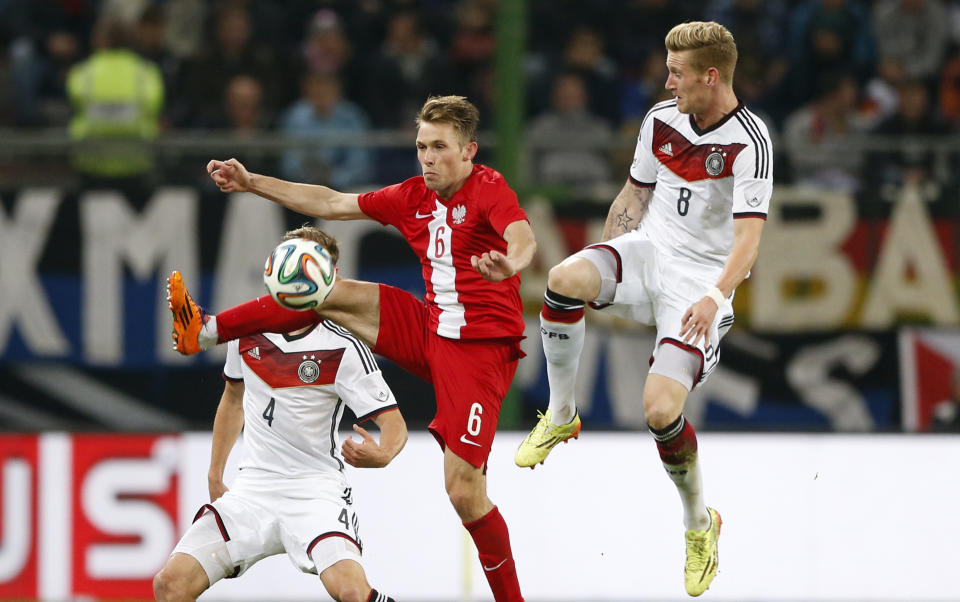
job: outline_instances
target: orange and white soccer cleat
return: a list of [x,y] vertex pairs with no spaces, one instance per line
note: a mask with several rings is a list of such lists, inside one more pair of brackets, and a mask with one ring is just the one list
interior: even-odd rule
[[172,338],[175,344],[175,350],[184,355],[190,355],[198,353],[204,350],[199,343],[199,335],[208,318],[205,311],[192,298],[184,285],[182,275],[177,271],[173,271],[167,280],[168,306],[173,315],[173,323]]

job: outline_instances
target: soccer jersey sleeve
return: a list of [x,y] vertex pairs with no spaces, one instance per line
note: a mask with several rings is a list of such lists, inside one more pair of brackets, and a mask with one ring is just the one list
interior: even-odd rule
[[502,237],[505,229],[512,223],[518,221],[529,221],[527,216],[524,210],[519,207],[517,194],[505,184],[498,189],[496,197],[492,199],[488,211],[488,221],[498,234]]
[[397,225],[399,218],[410,199],[411,179],[407,181],[389,186],[376,191],[366,193],[359,195],[358,200],[359,207],[364,214],[384,225]]
[[766,218],[773,189],[772,168],[772,147],[767,130],[763,122],[754,115],[744,112],[743,123],[751,141],[736,158],[733,167],[733,175],[734,179],[732,209],[734,219],[753,217]]
[[235,339],[227,342],[227,353],[223,371],[223,376],[225,380],[236,381],[242,381],[243,379],[241,360],[239,352],[239,340]]
[[395,397],[383,377],[374,357],[368,348],[358,341],[353,345],[348,345],[341,361],[334,385],[338,395],[354,413],[360,422],[370,419],[382,412],[397,407]]
[[653,129],[654,119],[651,113],[647,114],[641,126],[634,157],[629,173],[630,180],[635,184],[641,186],[654,186],[657,178],[657,162],[652,149],[653,139]]

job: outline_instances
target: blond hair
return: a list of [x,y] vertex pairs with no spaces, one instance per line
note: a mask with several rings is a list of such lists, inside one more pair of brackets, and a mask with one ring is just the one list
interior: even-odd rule
[[297,228],[289,231],[284,234],[282,238],[283,241],[299,238],[306,239],[317,243],[324,247],[330,255],[335,265],[337,264],[339,257],[338,243],[334,237],[314,226],[305,224]]
[[714,66],[719,73],[722,81],[728,84],[732,83],[738,54],[734,37],[727,28],[715,22],[694,21],[680,24],[672,28],[665,37],[665,46],[668,51],[675,52],[691,50],[691,66],[696,70],[702,72]]
[[452,125],[460,137],[462,142],[467,143],[476,141],[479,123],[479,110],[463,96],[447,95],[449,96],[432,96],[428,98],[416,117],[417,127],[425,122],[436,123],[444,123]]

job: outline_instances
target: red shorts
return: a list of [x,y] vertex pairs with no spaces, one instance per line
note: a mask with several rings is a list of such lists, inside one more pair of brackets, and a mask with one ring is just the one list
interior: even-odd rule
[[483,468],[490,452],[502,402],[508,391],[522,353],[518,341],[493,339],[469,341],[444,338],[429,330],[429,310],[427,305],[409,293],[393,287],[380,284],[380,321],[378,338],[373,351],[389,359],[408,371],[433,384],[438,411],[428,428],[442,447],[449,447],[454,454],[479,468]]

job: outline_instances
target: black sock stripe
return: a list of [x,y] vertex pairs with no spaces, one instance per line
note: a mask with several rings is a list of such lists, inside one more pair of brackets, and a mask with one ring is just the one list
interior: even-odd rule
[[662,429],[655,429],[654,427],[647,425],[650,431],[658,442],[663,443],[669,442],[679,436],[683,430],[685,425],[685,419],[682,413],[673,423]]
[[567,297],[553,291],[548,288],[544,295],[544,300],[547,305],[554,309],[561,310],[569,310],[582,309],[585,305],[585,301],[578,299]]

